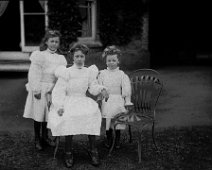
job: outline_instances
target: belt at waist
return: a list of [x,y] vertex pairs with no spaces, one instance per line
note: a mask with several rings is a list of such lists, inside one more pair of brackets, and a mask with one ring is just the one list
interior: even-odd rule
[[67,93],[67,96],[72,97],[85,97],[86,95],[85,94],[77,93]]

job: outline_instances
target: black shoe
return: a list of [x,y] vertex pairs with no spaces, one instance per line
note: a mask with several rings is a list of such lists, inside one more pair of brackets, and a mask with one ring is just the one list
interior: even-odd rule
[[36,139],[35,142],[35,149],[39,151],[43,150],[43,148],[41,144],[39,139]]
[[118,149],[120,149],[120,143],[119,142],[115,144],[115,148]]
[[113,141],[112,140],[108,141],[108,140],[104,142],[104,146],[108,149],[110,149],[112,146]]
[[73,165],[74,164],[73,155],[71,152],[67,152],[66,154],[65,152],[65,165],[67,168],[71,168]]
[[55,147],[56,145],[56,143],[52,140],[49,138],[45,139],[42,139],[42,146],[45,147]]
[[116,149],[120,149],[120,137],[117,137],[115,143],[115,147]]
[[110,148],[110,144],[107,142],[105,142],[104,145],[108,150]]
[[98,152],[97,150],[93,150],[88,152],[90,157],[91,157],[91,164],[94,166],[99,166],[100,165],[100,161],[99,157]]

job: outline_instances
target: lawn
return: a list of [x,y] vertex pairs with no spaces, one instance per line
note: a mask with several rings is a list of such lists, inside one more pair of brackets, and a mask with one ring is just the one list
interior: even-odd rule
[[[99,168],[96,168],[89,164],[90,160],[86,152],[87,140],[86,136],[77,136],[74,141],[74,149],[75,163],[73,169],[79,170],[83,169],[87,170],[94,169],[113,170],[117,169],[128,170],[135,170],[139,169],[146,170],[212,170],[212,126],[196,126],[194,127],[161,129],[156,131],[156,139],[159,149],[159,153],[154,149],[149,131],[144,131],[144,137],[142,145],[143,149],[142,156],[142,163],[138,165],[137,148],[137,144],[135,138],[135,131],[132,144],[128,142],[128,135],[125,133],[122,134],[122,146],[119,150],[115,150],[110,158],[106,155],[108,150],[104,147],[104,137],[102,136],[98,138],[98,146],[101,160],[101,164]],[[55,169],[66,170],[63,163],[64,143],[63,137],[57,155],[57,159],[53,160],[53,149],[51,148],[41,152],[36,152],[34,149],[33,140],[33,136],[31,132],[27,131],[26,132],[10,133],[5,132],[0,133],[0,169],[3,170],[42,170]]]

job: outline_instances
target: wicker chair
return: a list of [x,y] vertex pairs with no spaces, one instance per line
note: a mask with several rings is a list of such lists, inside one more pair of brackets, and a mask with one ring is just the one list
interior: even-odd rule
[[[140,69],[133,72],[129,75],[131,81],[132,91],[132,99],[133,105],[134,103],[133,109],[129,110],[128,113],[121,113],[117,115],[116,116],[113,120],[113,127],[115,130],[117,125],[122,124],[128,125],[129,129],[130,143],[132,140],[131,127],[134,127],[138,132],[138,151],[139,163],[141,163],[141,148],[142,136],[142,132],[146,127],[151,126],[152,130],[152,136],[155,147],[157,150],[154,133],[155,124],[156,108],[158,102],[159,96],[160,96],[162,91],[163,85],[160,79],[159,78],[160,74],[156,71],[151,69]],[[114,148],[116,138],[116,134],[114,132],[113,136],[114,136],[112,145],[109,151],[109,155],[111,154]]]

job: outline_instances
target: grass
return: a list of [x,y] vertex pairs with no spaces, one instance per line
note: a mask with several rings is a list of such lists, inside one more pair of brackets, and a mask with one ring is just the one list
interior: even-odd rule
[[[84,169],[87,170],[94,169],[113,170],[117,169],[128,170],[135,170],[139,169],[146,170],[208,170],[212,169],[212,149],[211,145],[212,141],[212,126],[205,126],[203,127],[175,128],[170,128],[156,131],[156,140],[160,151],[157,153],[153,146],[150,133],[149,131],[144,131],[144,139],[142,145],[143,150],[142,153],[142,163],[138,165],[137,146],[135,138],[135,131],[134,134],[134,139],[132,143],[127,142],[128,136],[126,133],[122,133],[121,144],[122,142],[122,147],[118,150],[114,151],[111,157],[106,156],[108,151],[104,146],[104,137],[102,136],[97,140],[101,161],[101,166],[98,168],[93,167],[90,163],[89,158],[84,148],[87,148],[87,140],[86,136],[76,137],[74,141],[74,149],[75,163],[73,169],[78,170]],[[63,162],[63,153],[64,141],[62,140],[57,156],[57,159],[53,160],[53,149],[51,148],[41,152],[36,152],[34,149],[32,132],[19,132],[15,133],[2,133],[0,136],[0,170],[30,170],[28,169],[36,170],[46,170],[50,169],[61,170],[65,169]]]

